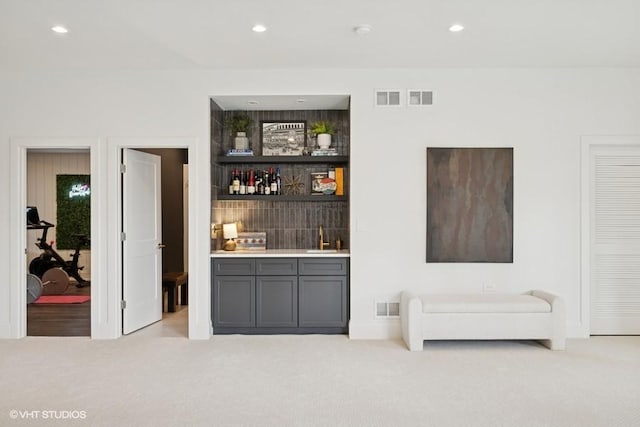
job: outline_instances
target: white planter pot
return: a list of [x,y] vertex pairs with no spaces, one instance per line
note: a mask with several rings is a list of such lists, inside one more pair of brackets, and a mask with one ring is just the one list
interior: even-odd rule
[[245,150],[249,149],[249,140],[247,136],[246,137],[246,132],[237,132],[237,136],[236,136],[234,141],[236,150]]
[[331,134],[318,134],[317,137],[317,142],[318,146],[322,149],[326,149],[330,147],[331,143]]

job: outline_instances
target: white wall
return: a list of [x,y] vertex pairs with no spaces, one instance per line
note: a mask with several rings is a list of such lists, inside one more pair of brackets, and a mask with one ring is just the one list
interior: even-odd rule
[[[351,336],[355,338],[381,338],[400,333],[396,323],[374,319],[373,303],[377,299],[397,300],[402,289],[430,291],[481,291],[483,282],[491,282],[501,290],[517,292],[539,287],[562,295],[567,301],[569,334],[581,337],[589,332],[579,321],[588,307],[580,307],[580,135],[640,134],[640,69],[559,69],[460,69],[388,70],[223,71],[195,72],[190,71],[75,73],[0,73],[0,195],[9,195],[8,139],[27,136],[65,137],[70,136],[100,137],[195,136],[201,144],[209,144],[208,95],[259,94],[351,94],[352,143],[351,178],[352,255],[351,262]],[[514,264],[425,264],[426,146],[514,146]],[[373,108],[374,88],[425,89],[434,91],[434,106],[424,108]],[[6,314],[6,288],[0,287],[0,334],[6,334]],[[4,241],[0,247],[0,269],[6,268],[7,255],[12,249],[9,241]],[[392,236],[388,231],[392,222],[402,222],[406,230],[405,236]],[[0,233],[8,235],[9,215],[0,209]],[[208,277],[208,263],[201,254],[197,266],[200,278]],[[191,232],[208,236],[208,224],[200,220]],[[193,160],[208,169],[209,158],[198,158]],[[198,179],[207,180],[209,174],[201,173]],[[201,311],[198,316],[203,318],[209,314]],[[191,206],[202,210],[203,204]],[[194,286],[209,286],[204,282]]]

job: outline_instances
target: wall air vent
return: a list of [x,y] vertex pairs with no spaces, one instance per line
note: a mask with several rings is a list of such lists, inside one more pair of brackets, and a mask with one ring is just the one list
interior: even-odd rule
[[380,318],[399,317],[399,312],[400,302],[385,302],[375,301],[375,317]]
[[408,102],[408,106],[416,106],[433,105],[433,91],[415,90],[408,90],[407,97]]
[[401,104],[401,90],[388,90],[375,90],[375,106],[386,106],[399,107]]

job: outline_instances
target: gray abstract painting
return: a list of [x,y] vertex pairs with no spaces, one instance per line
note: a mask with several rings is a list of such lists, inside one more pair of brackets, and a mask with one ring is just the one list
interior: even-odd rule
[[509,263],[513,262],[513,148],[427,148],[427,262],[480,262]]

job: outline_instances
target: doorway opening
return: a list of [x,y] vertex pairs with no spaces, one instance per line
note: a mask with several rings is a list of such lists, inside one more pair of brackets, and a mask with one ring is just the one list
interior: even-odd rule
[[[125,306],[122,319],[123,333],[138,336],[188,337],[188,187],[188,150],[181,148],[146,148],[122,148],[123,164],[121,185],[122,221],[122,293]],[[156,164],[160,168],[158,185],[153,177]],[[142,209],[143,214],[139,216],[140,207],[145,204],[150,207]],[[159,216],[154,213],[158,201]],[[148,175],[151,181],[144,183]],[[179,293],[175,285],[180,285]],[[153,163],[155,157],[159,163]]]
[[27,336],[91,336],[91,248],[90,243],[91,223],[90,182],[91,172],[90,151],[86,149],[27,149],[26,178],[27,225],[26,229],[27,297]]

